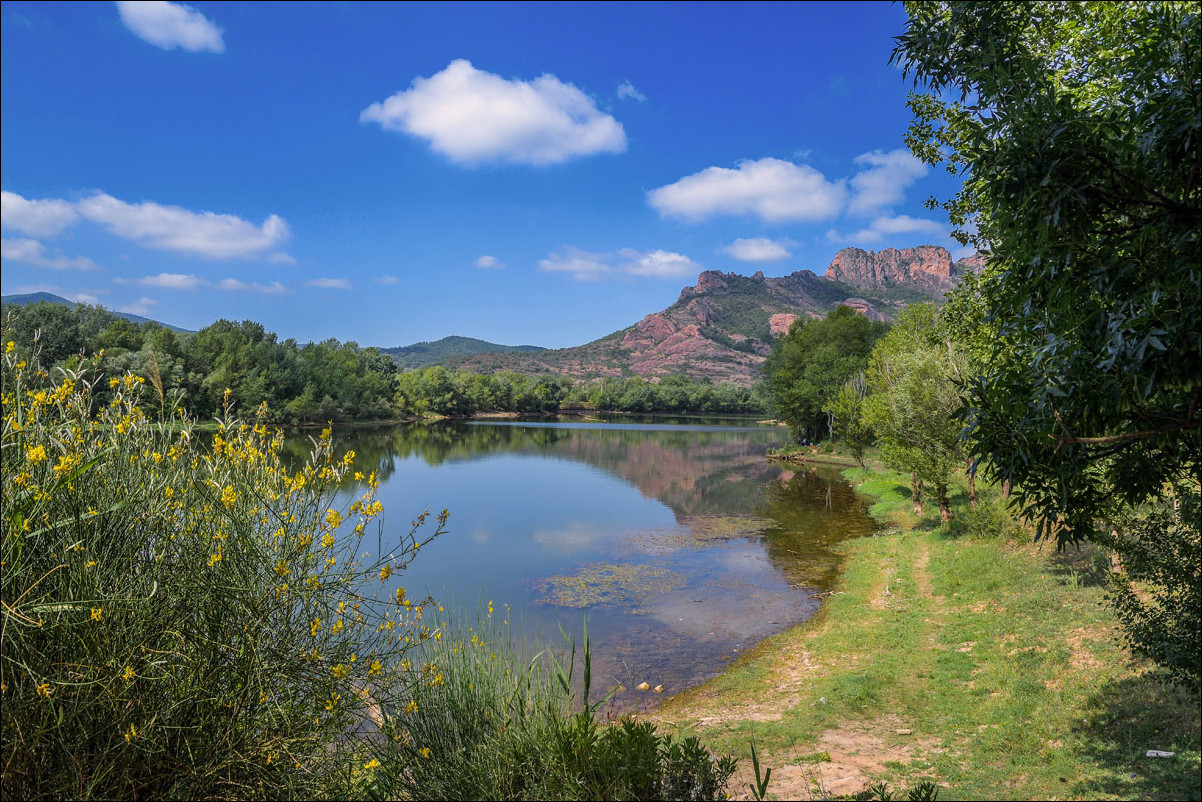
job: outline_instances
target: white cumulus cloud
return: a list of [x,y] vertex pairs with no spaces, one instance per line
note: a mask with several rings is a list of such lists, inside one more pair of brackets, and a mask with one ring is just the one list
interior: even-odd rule
[[388,275],[384,276],[380,276],[372,280],[376,283],[384,285],[395,285],[399,283],[399,279],[395,276]]
[[869,214],[901,202],[904,198],[906,189],[927,173],[927,166],[904,148],[886,152],[878,150],[856,157],[855,164],[868,166],[850,180],[853,192],[848,211],[854,214]]
[[52,237],[71,225],[79,218],[73,204],[60,199],[30,200],[10,191],[0,191],[0,224],[5,228],[19,231],[34,237]]
[[483,269],[498,269],[506,267],[497,257],[490,255],[482,255],[475,260],[475,267]]
[[157,0],[138,0],[131,2],[120,1],[116,3],[122,23],[138,37],[149,43],[166,50],[171,50],[178,47],[190,52],[210,51],[216,53],[224,52],[223,31],[191,6]]
[[59,270],[66,269],[89,270],[97,267],[93,261],[85,257],[68,257],[56,251],[50,251],[41,243],[36,240],[24,238],[2,238],[0,242],[0,258],[34,265],[40,267]]
[[[256,257],[279,246],[289,235],[288,225],[281,217],[271,214],[260,227],[233,215],[191,211],[183,208],[148,202],[130,205],[103,192],[80,201],[77,208],[86,219],[105,225],[112,233],[151,248],[175,251],[215,259]],[[280,261],[280,255],[271,254],[271,261]]]
[[490,162],[541,165],[560,163],[576,157],[604,152],[621,153],[627,148],[624,128],[611,116],[600,111],[591,98],[575,86],[547,73],[533,80],[507,79],[475,68],[468,60],[459,59],[429,78],[416,77],[410,87],[368,107],[360,114],[360,122],[376,122],[386,130],[409,134],[429,141],[433,149],[459,164],[472,165]]
[[627,276],[663,278],[676,278],[693,275],[703,270],[701,266],[682,254],[660,250],[642,252],[632,249],[624,249],[611,253],[591,253],[569,246],[560,253],[553,253],[539,262],[540,269],[549,272],[565,273],[579,281],[597,281],[608,278]]
[[792,253],[788,250],[788,244],[795,244],[790,241],[782,242],[766,238],[738,238],[732,243],[719,250],[741,261],[756,263],[765,263],[781,261],[792,257]]
[[752,214],[769,223],[816,221],[836,216],[844,204],[847,192],[844,181],[832,182],[811,167],[773,158],[766,158],[756,161],[743,161],[734,169],[713,166],[647,193],[648,202],[663,215],[697,222],[716,215]]
[[338,278],[316,278],[305,282],[305,286],[317,288],[328,289],[348,290],[353,288],[349,280]]
[[836,234],[828,234],[828,239],[867,244],[878,242],[886,237],[902,234],[920,234],[941,237],[948,236],[948,227],[935,221],[911,217],[906,214],[892,217],[880,217],[872,221],[870,225],[845,237],[840,237]]

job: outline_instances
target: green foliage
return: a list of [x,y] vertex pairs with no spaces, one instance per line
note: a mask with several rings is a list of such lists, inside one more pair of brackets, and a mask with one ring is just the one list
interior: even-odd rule
[[433,342],[421,342],[406,346],[380,349],[382,353],[393,359],[402,370],[430,367],[452,357],[486,353],[531,352],[547,350],[541,347],[528,345],[512,346],[497,344],[473,338],[458,336],[449,336]]
[[829,404],[829,411],[833,417],[833,427],[837,435],[852,452],[861,468],[865,468],[864,456],[865,448],[873,442],[873,432],[866,416],[866,406],[868,391],[865,375],[861,372],[850,377],[840,389],[837,395]]
[[1202,433],[1197,413],[1202,387],[1199,223],[1202,207],[1199,143],[1202,132],[1202,82],[1199,70],[1202,32],[1198,3],[1040,4],[988,2],[907,5],[911,20],[894,56],[931,91],[911,98],[915,119],[907,142],[922,158],[966,175],[961,193],[944,204],[956,222],[977,228],[968,239],[989,252],[985,271],[956,300],[976,338],[968,402],[973,447],[992,475],[1010,481],[1025,515],[1062,542],[1092,537],[1096,519],[1159,494],[1166,482],[1197,474]]
[[[976,231],[961,236],[989,253],[985,271],[959,289],[951,305],[951,319],[965,337],[972,360],[964,415],[971,449],[991,476],[1010,483],[1022,514],[1037,524],[1037,537],[1054,537],[1060,545],[1092,538],[1165,494],[1170,485],[1196,488],[1202,455],[1202,246],[1202,154],[1202,9],[1197,2],[1030,4],[990,2],[906,5],[911,20],[893,56],[930,91],[910,98],[915,117],[907,142],[922,159],[966,176],[960,194],[942,204],[957,224]],[[1195,634],[1202,625],[1197,604],[1142,610],[1122,591],[1114,596],[1135,646],[1180,673],[1179,653],[1198,650]],[[1153,568],[1158,559],[1173,565],[1179,530],[1156,517],[1134,540],[1116,538],[1114,545],[1151,583],[1153,597],[1171,598],[1181,592],[1180,578]]]
[[1110,597],[1123,624],[1128,642],[1134,651],[1145,655],[1167,669],[1174,678],[1197,691],[1202,677],[1202,634],[1194,624],[1202,618],[1202,566],[1198,560],[1202,549],[1202,502],[1196,487],[1176,497],[1177,509],[1168,503],[1157,504],[1155,510],[1142,515],[1129,514],[1120,522],[1117,530],[1107,541],[1122,557],[1122,572],[1111,576]]
[[948,491],[951,473],[963,460],[960,444],[961,426],[956,413],[963,404],[956,381],[961,377],[963,359],[956,346],[950,341],[934,307],[929,304],[914,304],[899,314],[895,326],[875,347],[870,358],[867,381],[870,394],[864,405],[864,419],[877,433],[882,461],[896,470],[914,472],[920,480],[934,487],[944,521],[950,518]]
[[603,728],[595,717],[599,703],[588,704],[591,658],[586,632],[582,663],[582,701],[572,708],[576,687],[574,647],[563,658],[547,652],[525,657],[510,630],[508,619],[499,620],[490,604],[474,627],[445,626],[446,637],[426,640],[410,673],[408,702],[391,716],[384,729],[388,735],[371,788],[376,798],[426,799],[567,800],[589,799],[704,800],[726,799],[725,786],[736,765],[731,758],[714,759],[695,737],[679,739],[657,733],[653,724],[625,719]]
[[[150,422],[139,403],[144,380],[132,375],[92,383],[100,358],[55,382],[9,340],[3,358],[3,427],[0,439],[3,481],[0,594],[4,598],[0,685],[3,697],[0,787],[5,798],[308,798],[349,794],[368,747],[359,735],[377,705],[388,705],[401,684],[406,641],[421,637],[420,609],[383,581],[408,565],[420,546],[421,517],[386,556],[367,528],[380,526],[376,476],[353,476],[353,454],[334,455],[327,431],[298,470],[288,470],[281,460],[282,433],[266,428],[264,411],[245,423],[226,412],[211,442],[203,444],[185,416]],[[104,387],[109,403],[96,404],[96,387]]]
[[874,343],[889,330],[889,325],[868,320],[848,307],[839,306],[822,320],[798,319],[786,335],[777,340],[764,368],[776,415],[789,424],[795,439],[817,439],[831,430],[827,412],[846,381],[865,368]]

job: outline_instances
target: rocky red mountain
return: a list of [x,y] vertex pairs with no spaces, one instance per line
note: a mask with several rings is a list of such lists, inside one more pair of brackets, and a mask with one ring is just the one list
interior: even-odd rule
[[684,288],[675,304],[660,312],[649,314],[636,324],[583,346],[526,353],[480,354],[448,360],[445,364],[481,372],[515,370],[530,374],[568,375],[580,378],[640,375],[648,377],[683,375],[696,379],[728,380],[747,385],[756,381],[774,339],[784,333],[798,316],[821,317],[842,303],[875,320],[886,320],[907,303],[919,300],[940,300],[965,271],[979,268],[978,256],[952,263],[950,252],[941,247],[927,245],[904,249],[886,249],[876,253],[849,247],[839,252],[821,277],[805,269],[786,276],[767,278],[760,271],[751,276],[715,271],[703,271],[694,286]]

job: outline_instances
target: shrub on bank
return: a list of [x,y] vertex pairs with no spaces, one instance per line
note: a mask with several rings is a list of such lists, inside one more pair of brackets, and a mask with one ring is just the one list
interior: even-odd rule
[[625,719],[606,727],[597,721],[598,704],[588,705],[591,658],[586,632],[584,640],[582,702],[575,704],[574,648],[563,662],[547,651],[529,658],[511,636],[508,620],[496,622],[491,603],[476,627],[439,629],[447,636],[429,639],[414,653],[423,663],[411,665],[405,703],[384,727],[388,737],[372,793],[379,799],[626,800],[726,800],[726,784],[736,767],[733,758],[715,759],[696,737],[677,739],[657,733],[652,723]]
[[371,782],[369,740],[359,734],[401,688],[406,641],[421,638],[423,605],[414,605],[400,592],[382,593],[389,575],[406,567],[423,541],[423,515],[390,554],[383,553],[375,477],[354,472],[353,454],[335,455],[328,432],[317,439],[307,464],[292,473],[280,462],[281,433],[266,428],[264,407],[250,421],[236,419],[228,405],[208,445],[160,393],[153,404],[164,420],[152,423],[140,405],[144,380],[131,374],[99,381],[113,400],[96,410],[89,368],[52,377],[18,356],[10,341],[3,357],[3,425],[0,443],[3,479],[0,683],[2,693],[0,783],[4,798],[275,798],[344,795]]

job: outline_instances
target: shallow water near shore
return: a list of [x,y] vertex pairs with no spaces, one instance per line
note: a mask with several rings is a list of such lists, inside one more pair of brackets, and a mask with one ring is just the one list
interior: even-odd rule
[[[742,421],[639,421],[624,418],[614,423],[572,420],[453,422],[337,430],[336,450],[355,450],[358,470],[377,469],[385,511],[385,551],[394,546],[410,520],[424,511],[450,510],[447,533],[422,549],[412,567],[390,580],[415,597],[432,596],[449,610],[485,611],[487,602],[535,647],[561,645],[560,628],[580,642],[585,615],[592,647],[593,699],[618,686],[611,708],[617,712],[651,706],[660,697],[636,688],[642,682],[675,693],[720,673],[726,663],[767,637],[806,620],[819,606],[813,594],[831,587],[839,569],[838,541],[876,530],[865,503],[832,467],[801,471],[765,461],[765,451],[784,443],[785,429]],[[289,445],[303,451],[303,436]]]

